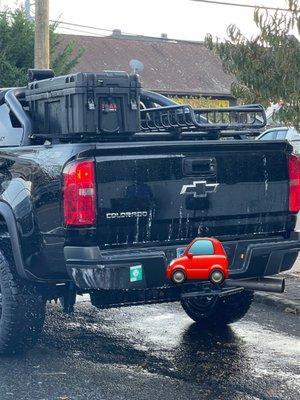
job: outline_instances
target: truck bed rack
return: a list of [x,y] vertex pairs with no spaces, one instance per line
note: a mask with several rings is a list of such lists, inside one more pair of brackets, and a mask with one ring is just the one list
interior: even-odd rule
[[253,105],[228,107],[229,108],[204,108],[194,109],[189,105],[173,105],[169,106],[152,108],[141,110],[141,128],[142,132],[168,132],[172,133],[191,132],[203,132],[240,131],[245,130],[250,131],[258,131],[266,125],[266,115],[263,107],[257,103]]
[[[99,142],[132,141],[151,140],[155,141],[166,140],[216,140],[220,138],[225,138],[243,139],[258,136],[267,122],[264,108],[259,104],[221,108],[202,108],[194,109],[189,105],[179,105],[162,95],[147,91],[141,91],[141,101],[147,108],[140,110],[141,121],[139,130],[128,133],[122,133],[107,135],[103,135],[98,132],[85,132],[73,134],[42,132],[35,132],[31,118],[28,114],[28,105],[25,99],[25,88],[13,88],[1,92],[0,102],[6,102],[11,111],[16,115],[23,129],[23,138],[21,142],[22,146],[31,143],[43,144],[46,140],[54,143],[77,142],[89,142],[94,141]],[[19,146],[20,142],[15,144]]]

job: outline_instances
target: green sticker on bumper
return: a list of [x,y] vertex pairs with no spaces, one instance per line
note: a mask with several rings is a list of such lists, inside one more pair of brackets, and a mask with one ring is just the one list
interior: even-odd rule
[[143,278],[143,274],[142,265],[138,265],[130,267],[130,282],[134,282],[141,281]]

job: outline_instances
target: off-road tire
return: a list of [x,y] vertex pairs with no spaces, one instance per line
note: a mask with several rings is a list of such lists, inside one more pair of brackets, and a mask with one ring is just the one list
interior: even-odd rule
[[243,292],[226,296],[221,298],[215,297],[209,298],[181,299],[181,304],[187,315],[199,325],[205,328],[214,328],[225,326],[228,324],[235,322],[243,318],[249,309],[253,300],[253,291],[243,291]]
[[39,336],[42,331],[45,317],[45,310],[46,302],[35,286],[29,283],[25,283],[20,280],[17,275],[11,258],[4,256],[4,252],[0,251],[0,354],[12,354],[21,352],[28,349],[35,344]]

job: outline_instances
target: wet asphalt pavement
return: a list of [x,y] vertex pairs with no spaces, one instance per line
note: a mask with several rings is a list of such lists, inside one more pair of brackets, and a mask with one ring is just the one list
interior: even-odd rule
[[256,304],[243,320],[222,331],[210,333],[200,331],[181,309],[178,303],[105,310],[97,310],[88,303],[79,303],[73,316],[62,315],[59,311],[59,306],[49,305],[45,331],[38,345],[26,355],[0,359],[0,400],[50,400],[129,399],[204,400],[231,399],[295,400],[300,398],[300,378],[299,374],[300,344],[299,336],[300,320],[298,316],[274,310],[270,307]]

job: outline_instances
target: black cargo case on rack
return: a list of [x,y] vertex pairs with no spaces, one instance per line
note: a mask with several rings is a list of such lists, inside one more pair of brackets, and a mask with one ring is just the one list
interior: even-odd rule
[[29,83],[25,95],[33,122],[33,132],[35,136],[54,137],[68,137],[89,134],[110,135],[127,134],[138,132],[140,128],[140,114],[139,103],[141,86],[137,75],[129,75],[125,72],[114,72],[106,71],[99,73],[78,73]]

